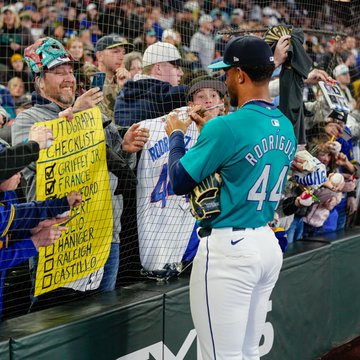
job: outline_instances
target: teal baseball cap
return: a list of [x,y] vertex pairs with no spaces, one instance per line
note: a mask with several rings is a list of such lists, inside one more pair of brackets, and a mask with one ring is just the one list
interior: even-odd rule
[[239,37],[235,37],[230,40],[225,47],[223,60],[209,65],[208,68],[213,69],[220,69],[229,68],[235,66],[249,65],[254,66],[264,66],[274,64],[274,59],[272,51],[269,45],[261,38],[251,35],[247,35]]

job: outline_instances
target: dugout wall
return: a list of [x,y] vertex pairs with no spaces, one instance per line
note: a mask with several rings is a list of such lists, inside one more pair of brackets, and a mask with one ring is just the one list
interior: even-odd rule
[[[70,359],[84,360],[97,359],[146,360],[150,359],[163,360],[175,359],[194,360],[201,360],[197,345],[196,336],[191,319],[188,296],[188,275],[165,284],[150,282],[142,282],[108,293],[5,321],[0,326],[0,359]],[[360,294],[357,287],[360,282],[360,276],[358,256],[360,252],[360,237],[359,228],[337,235],[337,239],[327,238],[316,238],[295,243],[286,255],[280,277],[269,304],[269,310],[261,346],[262,360],[314,360],[335,346],[360,335]]]

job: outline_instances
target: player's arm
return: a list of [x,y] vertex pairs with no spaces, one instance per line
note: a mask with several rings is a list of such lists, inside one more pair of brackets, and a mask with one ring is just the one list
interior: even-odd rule
[[185,155],[185,149],[184,136],[191,122],[180,120],[175,110],[167,116],[165,128],[167,134],[169,138],[169,157],[168,164],[170,181],[175,194],[180,195],[189,193],[196,185],[196,183],[181,164],[180,159]]
[[185,155],[184,133],[180,131],[176,131],[171,134],[169,141],[169,148],[170,150],[168,164],[170,181],[174,192],[178,195],[188,194],[197,184],[188,173],[179,161]]
[[187,128],[187,124],[173,116],[168,116],[165,128],[169,138],[169,146],[170,150],[169,159],[169,167],[170,179],[173,189],[176,194],[186,194],[205,178],[221,168],[223,163],[229,160],[232,155],[229,149],[232,146],[224,146],[223,139],[227,139],[227,144],[231,144],[234,140],[229,133],[226,123],[219,118],[213,120],[205,124],[196,143],[190,150],[185,153],[183,138]]

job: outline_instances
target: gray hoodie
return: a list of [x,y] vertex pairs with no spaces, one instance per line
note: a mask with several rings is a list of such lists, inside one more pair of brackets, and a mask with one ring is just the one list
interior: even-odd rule
[[[37,122],[51,120],[59,117],[59,112],[64,110],[54,103],[50,103],[41,105],[37,104],[21,113],[17,117],[12,126],[12,133],[13,145],[20,143],[26,140],[32,126]],[[120,243],[119,234],[121,230],[121,225],[120,220],[123,209],[123,199],[122,195],[113,195],[117,185],[118,178],[109,171],[110,189],[112,196],[113,220],[113,226],[112,243]],[[103,275],[103,267],[94,273],[66,285],[66,287],[72,288],[79,291],[84,291],[98,288]],[[22,171],[27,184],[26,195],[28,201],[35,200],[36,182],[36,165],[33,163]],[[110,123],[104,130],[107,145],[117,152],[121,152],[121,146],[122,140],[115,125]],[[136,154],[123,154],[127,159],[130,167],[134,168],[136,163]],[[103,115],[103,123],[108,119]]]
[[[14,122],[12,126],[12,132],[13,146],[26,140],[32,126],[37,122],[51,120],[59,117],[59,112],[64,110],[54,103],[42,105],[36,104],[31,108],[19,114]],[[120,220],[119,222],[123,207],[123,200],[121,195],[116,196],[112,195],[114,225],[113,238],[113,242],[120,242],[119,235],[118,235],[121,229]],[[36,167],[34,162],[22,172],[27,183],[26,196],[28,201],[34,200],[36,187],[35,178]],[[107,145],[117,152],[121,151],[121,146],[122,140],[115,125],[111,123],[104,129]],[[111,193],[113,194],[116,188],[118,180],[116,176],[109,172]],[[134,153],[130,155],[125,155],[131,167],[135,168],[136,157]],[[103,122],[108,120],[103,114]]]

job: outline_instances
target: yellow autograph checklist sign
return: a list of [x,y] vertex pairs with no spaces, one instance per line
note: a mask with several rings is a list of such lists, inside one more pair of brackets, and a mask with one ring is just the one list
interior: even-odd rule
[[96,107],[76,114],[71,122],[63,118],[37,123],[37,125],[44,125],[52,129],[55,139],[51,147],[41,151],[37,165],[36,192],[38,201],[53,197],[59,198],[65,196],[74,190],[82,193],[82,203],[77,209],[73,209],[70,216],[79,210],[80,214],[72,219],[66,226],[68,230],[51,246],[40,248],[35,287],[35,296],[51,291],[92,273],[104,266],[109,254],[112,235],[112,207],[106,158],[106,146],[100,110]]

